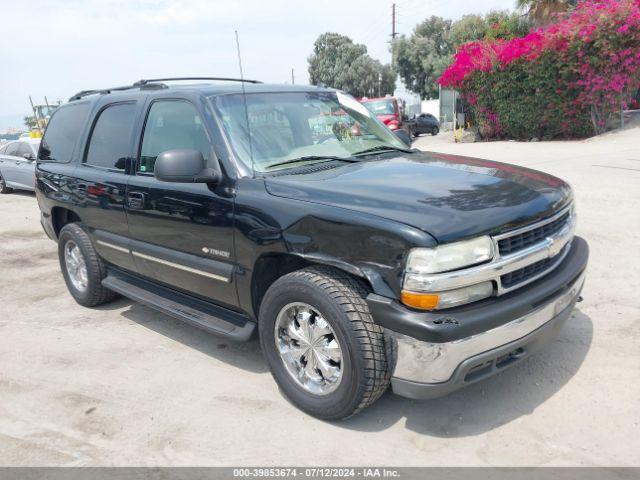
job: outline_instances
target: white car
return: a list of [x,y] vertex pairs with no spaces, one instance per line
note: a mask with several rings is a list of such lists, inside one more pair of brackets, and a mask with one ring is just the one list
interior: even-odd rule
[[40,141],[40,139],[28,138],[21,138],[21,139],[0,145],[0,194],[9,193],[15,189],[34,191],[35,167],[35,161],[37,157]]

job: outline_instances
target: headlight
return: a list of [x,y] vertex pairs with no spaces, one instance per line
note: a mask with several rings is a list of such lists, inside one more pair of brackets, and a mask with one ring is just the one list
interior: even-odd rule
[[483,299],[493,295],[493,285],[491,281],[452,290],[437,292],[432,291],[427,277],[433,274],[446,272],[476,265],[491,260],[494,255],[493,243],[490,237],[486,236],[466,241],[443,245],[432,248],[419,248],[411,250],[408,256],[401,300],[405,304],[412,307],[427,310],[449,308]]
[[412,274],[430,274],[444,272],[458,269],[482,263],[493,258],[493,243],[489,236],[483,236],[472,240],[443,245],[432,248],[419,248],[411,250],[408,257],[406,269],[408,279]]

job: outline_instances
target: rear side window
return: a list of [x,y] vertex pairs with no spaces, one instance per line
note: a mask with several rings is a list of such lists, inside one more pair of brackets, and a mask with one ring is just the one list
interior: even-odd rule
[[144,172],[153,172],[156,158],[162,152],[175,149],[192,149],[200,151],[206,162],[210,157],[210,145],[201,118],[193,105],[185,101],[175,100],[164,100],[154,102],[149,111],[145,127],[140,154],[140,162],[139,171]]
[[89,107],[89,103],[82,103],[80,104],[70,104],[59,108],[55,111],[50,120],[42,140],[38,156],[39,160],[62,162],[65,163],[70,161],[77,140],[87,119]]
[[1,146],[0,147],[0,154],[5,154],[5,152],[7,148],[10,145],[3,145]]
[[86,163],[95,166],[112,169],[124,170],[126,158],[130,155],[130,145],[136,107],[135,103],[111,105],[101,112],[92,131],[87,152]]

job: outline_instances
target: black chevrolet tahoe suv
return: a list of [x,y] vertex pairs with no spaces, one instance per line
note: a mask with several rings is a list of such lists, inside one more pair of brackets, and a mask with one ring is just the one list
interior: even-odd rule
[[372,404],[391,386],[395,393],[412,398],[433,398],[486,378],[524,359],[558,333],[580,296],[588,257],[587,243],[574,234],[576,219],[572,189],[562,180],[534,170],[491,161],[413,150],[351,96],[328,88],[203,80],[189,84],[158,79],[138,81],[133,86],[80,92],[53,113],[37,156],[36,187],[43,228],[57,243],[62,274],[73,298],[89,308],[123,295],[210,332],[243,342],[258,334],[264,355],[281,392],[302,410],[322,419],[342,419]]

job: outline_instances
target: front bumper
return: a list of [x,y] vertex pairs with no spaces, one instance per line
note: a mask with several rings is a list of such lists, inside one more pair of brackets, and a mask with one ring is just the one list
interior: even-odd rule
[[426,313],[412,311],[392,300],[372,295],[368,297],[369,306],[376,322],[384,326],[387,333],[387,354],[392,374],[392,387],[395,393],[412,398],[434,398],[493,375],[527,357],[555,336],[570,315],[583,287],[589,248],[583,239],[576,236],[566,257],[556,269],[543,278],[517,291],[475,304],[439,312]]

